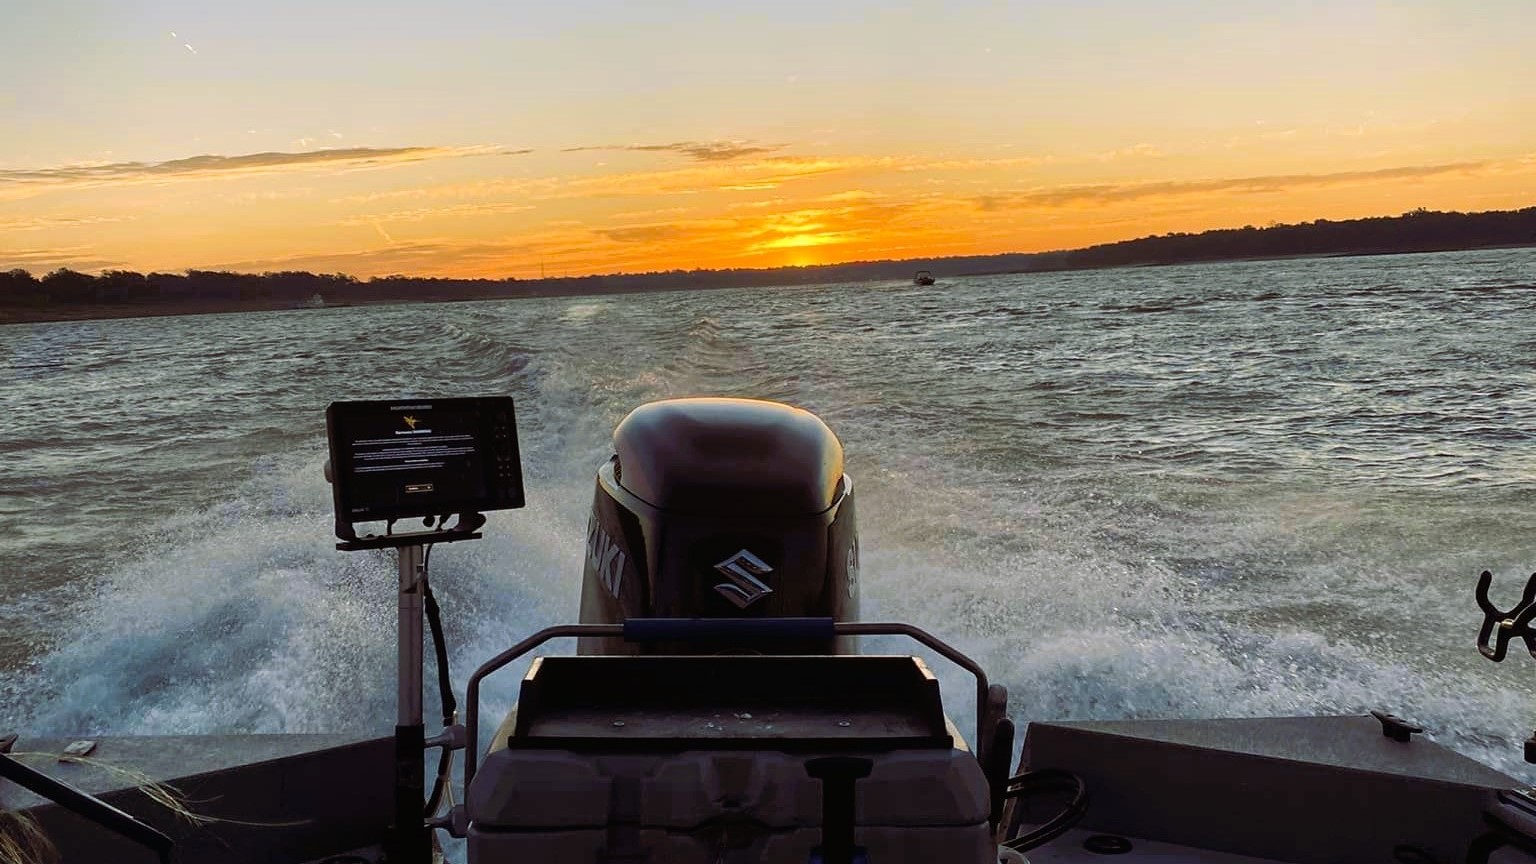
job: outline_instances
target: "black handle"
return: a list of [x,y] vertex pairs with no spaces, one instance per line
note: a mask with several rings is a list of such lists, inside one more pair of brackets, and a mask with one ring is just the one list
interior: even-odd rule
[[823,802],[822,845],[812,851],[813,861],[819,860],[820,864],[855,864],[856,856],[861,850],[855,844],[856,810],[856,782],[872,773],[873,760],[861,757],[832,756],[808,760],[805,766],[808,775],[821,781]]
[[1475,593],[1477,602],[1485,616],[1478,634],[1478,649],[1483,656],[1495,662],[1501,662],[1506,654],[1508,643],[1517,636],[1523,639],[1529,652],[1536,659],[1536,634],[1530,627],[1531,622],[1536,616],[1536,572],[1528,580],[1520,602],[1509,610],[1501,610],[1494,606],[1488,596],[1488,590],[1492,581],[1491,571],[1483,570],[1479,577]]

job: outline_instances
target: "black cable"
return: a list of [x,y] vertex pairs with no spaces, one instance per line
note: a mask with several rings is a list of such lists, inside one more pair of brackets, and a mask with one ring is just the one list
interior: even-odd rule
[[437,672],[440,695],[440,700],[444,726],[451,726],[456,720],[457,702],[452,692],[447,653],[441,620],[440,609],[431,590],[428,575],[428,570],[433,544],[426,544],[423,562],[422,577],[425,611],[432,637],[437,664]]
[[[448,660],[439,607],[431,590],[428,575],[431,552],[434,544],[425,545],[422,568],[422,586],[426,615],[433,642],[436,660],[440,699],[444,728],[456,723],[456,701],[452,691],[448,664]],[[425,811],[429,815],[435,815],[440,805],[442,797],[451,774],[452,748],[444,746],[441,753],[437,775]]]
[[1035,771],[1026,771],[1009,779],[1004,798],[1019,798],[1047,792],[1071,792],[1072,798],[1062,811],[1029,833],[1018,835],[1021,813],[1016,806],[1002,845],[1016,851],[1028,851],[1054,839],[1077,824],[1085,814],[1088,806],[1088,797],[1085,782],[1073,773],[1060,769],[1043,769]]

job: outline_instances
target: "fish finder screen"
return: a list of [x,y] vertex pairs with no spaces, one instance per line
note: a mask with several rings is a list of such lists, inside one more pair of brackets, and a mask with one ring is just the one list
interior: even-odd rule
[[484,478],[474,430],[463,412],[436,410],[430,405],[406,406],[365,418],[351,430],[351,467],[354,514],[366,514],[372,504],[392,502],[409,509],[413,496],[442,500],[462,501],[480,499],[484,494]]
[[512,400],[505,397],[332,403],[327,413],[338,524],[518,507],[523,503],[520,462],[517,452]]

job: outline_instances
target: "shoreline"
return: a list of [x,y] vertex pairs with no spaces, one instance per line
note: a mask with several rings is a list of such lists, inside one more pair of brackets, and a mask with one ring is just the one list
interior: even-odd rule
[[948,278],[975,277],[1035,273],[1055,273],[1115,269],[1135,269],[1182,266],[1344,258],[1365,258],[1398,255],[1425,255],[1496,250],[1536,248],[1536,241],[1525,243],[1514,243],[1447,246],[1443,248],[1400,250],[1368,250],[1341,252],[1323,252],[1229,257],[1176,261],[1112,264],[1093,266],[1044,266],[1026,269],[975,271],[954,274]]
[[[898,277],[837,278],[824,280],[801,280],[727,282],[716,285],[652,285],[638,284],[597,287],[606,277],[571,277],[559,280],[544,280],[519,292],[468,291],[410,298],[396,297],[367,298],[349,295],[345,302],[315,306],[290,301],[234,300],[221,301],[204,299],[162,304],[130,303],[117,304],[97,302],[43,307],[0,305],[0,327],[15,325],[259,312],[310,312],[353,307],[500,301],[557,297],[595,297],[645,293],[720,290],[735,288],[790,288],[811,285],[858,285],[892,281]],[[941,274],[939,280],[1009,275],[1067,273],[1099,270],[1402,255],[1536,248],[1536,242],[1447,246],[1443,248],[1419,249],[1386,249],[1212,258],[1176,261],[1155,261],[1090,265],[1055,264],[1048,259],[1059,253],[1037,253],[1046,260],[1034,266]],[[493,287],[522,287],[522,283],[487,280],[463,280],[466,284]],[[905,266],[919,260],[879,263]],[[847,265],[821,265],[828,270]],[[725,278],[732,271],[717,271]],[[774,271],[747,271],[760,274]]]
[[[17,308],[0,305],[0,327],[11,325],[204,315],[274,312],[316,312],[359,307],[425,305],[452,303],[509,301],[558,297],[596,297],[643,293],[693,292],[757,286],[721,285],[709,287],[638,288],[601,290],[574,287],[570,291],[553,290],[492,296],[435,296],[415,298],[352,298],[346,301],[318,306],[248,301],[223,302],[201,301],[172,305],[142,304],[108,304],[96,303],[50,308],[40,317],[15,317]],[[794,283],[762,287],[804,287]]]

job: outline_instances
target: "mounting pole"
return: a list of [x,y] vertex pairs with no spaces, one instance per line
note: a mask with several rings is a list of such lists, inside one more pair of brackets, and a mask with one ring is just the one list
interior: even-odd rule
[[395,729],[395,778],[394,835],[389,857],[390,864],[431,864],[431,829],[425,825],[424,731],[422,701],[423,647],[423,603],[422,582],[425,548],[419,543],[399,546],[397,551],[399,580],[397,642],[397,721]]
[[[479,511],[516,509],[525,505],[513,399],[509,396],[435,398],[402,396],[388,399],[335,401],[325,408],[328,454],[324,475],[332,485],[335,532],[342,552],[395,547],[398,556],[397,695],[394,759],[394,818],[387,845],[389,864],[431,864],[433,836],[426,821],[425,742],[422,712],[423,638],[426,551],[434,544],[476,539],[487,518]],[[432,741],[450,756],[463,735],[453,724]],[[400,519],[421,519],[428,530],[397,534],[392,529]],[[357,535],[357,524],[385,522],[385,534]],[[448,529],[446,519],[457,514],[457,522]]]

